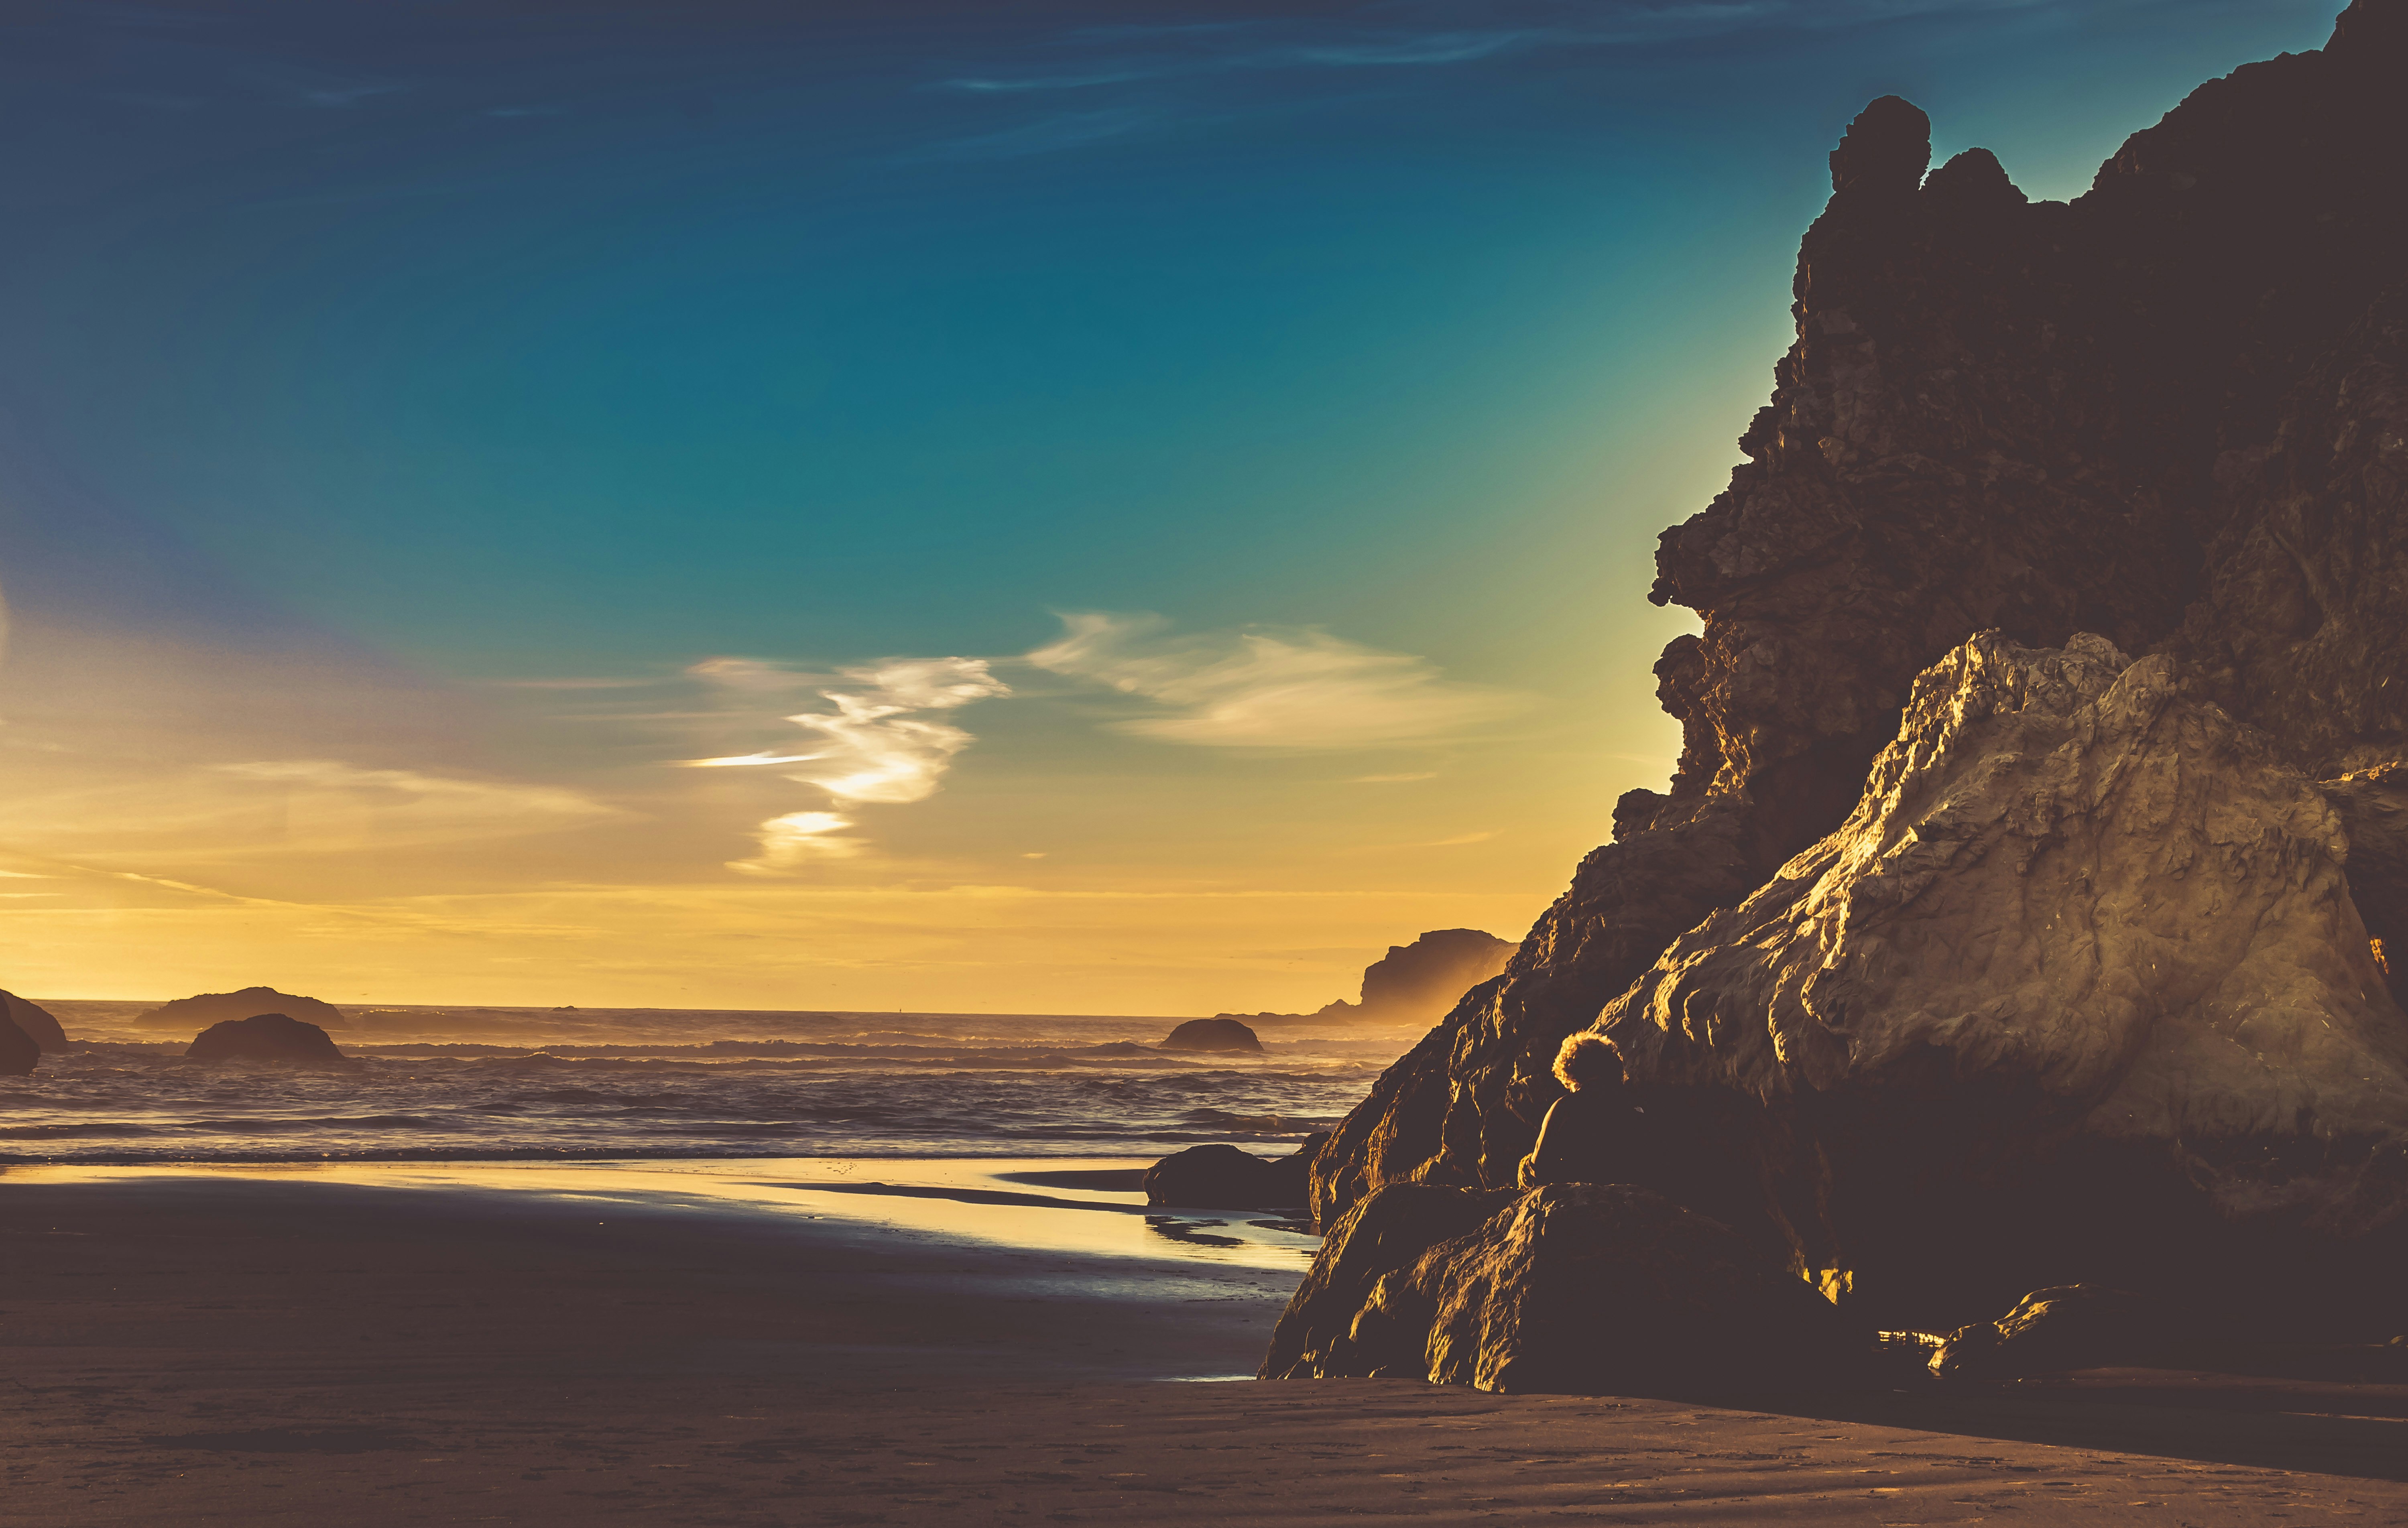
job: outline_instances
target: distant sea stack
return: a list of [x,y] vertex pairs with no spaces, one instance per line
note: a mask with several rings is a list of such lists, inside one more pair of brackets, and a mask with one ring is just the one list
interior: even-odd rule
[[1177,1025],[1162,1044],[1162,1050],[1215,1052],[1261,1052],[1263,1049],[1255,1033],[1243,1023],[1226,1017],[1188,1021]]
[[1518,946],[1474,928],[1424,932],[1409,946],[1391,946],[1385,956],[1365,968],[1357,1003],[1338,999],[1311,1015],[1221,1015],[1226,1018],[1291,1021],[1305,1019],[1377,1023],[1429,1023],[1447,1013],[1467,990],[1503,973]]
[[56,1054],[65,1052],[69,1043],[58,1021],[40,1007],[12,993],[0,991],[0,1007],[5,1007],[7,1017],[46,1053]]
[[208,1063],[246,1061],[312,1064],[345,1064],[346,1059],[322,1027],[279,1013],[267,1013],[216,1023],[197,1035],[186,1052],[186,1059]]
[[323,1029],[350,1028],[347,1017],[334,1006],[311,997],[284,993],[268,987],[255,986],[226,993],[205,993],[172,1001],[136,1016],[132,1023],[140,1028],[198,1030],[227,1021],[273,1012],[297,1018]]
[[1632,791],[1501,979],[1477,987],[1376,1084],[1313,1164],[1314,1211],[1326,1229],[1384,1184],[1506,1189],[1559,1089],[1549,1065],[1565,1036],[1592,1026],[1617,1041],[1667,1148],[1646,1185],[1731,1227],[1885,1327],[1985,1318],[2023,1291],[2089,1279],[2214,1300],[2235,1316],[2344,1319],[2354,1298],[2394,1298],[2408,1237],[2408,0],[2358,0],[2322,50],[2243,66],[2130,138],[2072,203],[2030,202],[1988,151],[1969,149],[1929,174],[1928,120],[1896,96],[1870,104],[1830,154],[1831,200],[1803,238],[1794,288],[1797,332],[1725,493],[1661,538],[1652,600],[1698,613],[1654,667],[1684,750],[1667,791]]

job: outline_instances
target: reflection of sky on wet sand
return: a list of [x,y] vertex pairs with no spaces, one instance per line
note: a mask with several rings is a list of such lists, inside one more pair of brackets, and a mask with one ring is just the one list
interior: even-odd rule
[[[510,1193],[657,1211],[768,1217],[899,1231],[938,1239],[1054,1253],[1196,1263],[1300,1274],[1318,1241],[1274,1210],[1201,1211],[1148,1209],[1141,1193],[1026,1185],[1003,1174],[1143,1168],[1148,1158],[932,1160],[741,1159],[641,1163],[352,1163],[145,1166],[8,1166],[0,1175],[9,1183],[100,1183],[186,1178],[311,1181],[367,1187]],[[940,1195],[950,1192],[1054,1201],[1050,1204],[968,1202]]]

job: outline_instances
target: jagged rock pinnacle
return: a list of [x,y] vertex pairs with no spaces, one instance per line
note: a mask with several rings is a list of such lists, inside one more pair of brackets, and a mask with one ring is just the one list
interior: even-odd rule
[[1889,95],[1873,100],[1853,121],[1829,159],[1834,193],[1903,194],[1916,190],[1929,163],[1930,121],[1921,109],[1899,96]]
[[1995,207],[2019,207],[2028,204],[2028,197],[2013,182],[1993,154],[1985,149],[1974,148],[1956,154],[1930,175],[1923,189],[1925,198],[1934,205],[1971,212]]

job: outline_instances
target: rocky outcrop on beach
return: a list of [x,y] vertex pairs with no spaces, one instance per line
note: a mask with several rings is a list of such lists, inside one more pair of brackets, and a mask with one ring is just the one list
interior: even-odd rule
[[1314,1135],[1285,1158],[1267,1159],[1232,1145],[1219,1143],[1190,1148],[1162,1159],[1145,1171],[1142,1185],[1149,1204],[1219,1208],[1297,1208],[1305,1205],[1309,1196],[1311,1164],[1326,1136]]
[[1163,1050],[1187,1051],[1260,1053],[1263,1048],[1255,1033],[1244,1024],[1227,1018],[1196,1019],[1180,1023],[1161,1044]]
[[1262,1378],[1412,1378],[1491,1391],[1682,1395],[1744,1388],[1830,1387],[1855,1379],[1871,1354],[1870,1338],[1811,1289],[1724,1226],[1641,1188],[1560,1183],[1524,1192],[1463,1190],[1405,1184],[1380,1189],[1330,1230],[1323,1251],[1277,1327]]
[[35,1072],[42,1052],[38,1044],[4,1013],[0,1013],[0,1076],[27,1076]]
[[[1650,1098],[1650,1119],[1683,1140],[1691,1200],[1763,1221],[1795,1267],[1868,1283],[1863,1292],[1894,1306],[1929,1289],[2013,1293],[2057,1272],[2157,1283],[2200,1262],[2227,1268],[2277,1229],[2347,1236],[2395,1219],[2408,1200],[2408,1021],[2390,995],[2349,893],[2343,819],[2269,735],[2182,688],[2167,655],[2134,661],[2088,633],[2041,651],[1984,633],[1925,673],[1849,820],[1744,900],[1684,934],[1597,1020]],[[1703,1158],[1705,1142],[1735,1150],[1719,1165]]]
[[330,1037],[320,1026],[279,1013],[267,1013],[216,1023],[196,1036],[186,1052],[186,1059],[202,1063],[261,1062],[313,1065],[350,1064]]
[[256,986],[224,993],[205,993],[168,1002],[139,1014],[132,1021],[136,1027],[163,1029],[197,1029],[227,1021],[272,1012],[291,1015],[323,1029],[348,1029],[350,1021],[338,1007],[315,998],[280,992],[269,987]]
[[9,992],[0,992],[0,1007],[5,1007],[7,1018],[37,1045],[44,1053],[54,1054],[64,1052],[70,1045],[56,1018],[36,1004]]
[[1957,1382],[1996,1383],[2042,1375],[2157,1359],[2171,1335],[2166,1313],[2158,1302],[2132,1292],[2089,1284],[2037,1290],[2027,1294],[2004,1316],[1994,1321],[1971,1323],[1950,1334],[1932,1354],[1928,1366],[1932,1378]]
[[[1633,1052],[1632,1077],[1671,1138],[1665,1190],[1884,1319],[1994,1310],[2019,1289],[2124,1277],[2368,1278],[2403,1230],[2401,950],[2408,932],[2408,184],[2394,162],[2408,131],[2408,0],[2358,0],[2323,50],[2249,65],[2204,86],[2112,158],[2073,203],[2029,203],[1989,153],[1970,149],[1928,175],[1928,121],[1896,96],[1869,105],[1830,156],[1833,195],[1800,248],[1796,336],[1725,494],[1661,539],[1653,599],[1697,610],[1704,629],[1668,647],[1655,672],[1685,746],[1670,788],[1624,797],[1613,828],[1495,981],[1474,988],[1342,1124],[1314,1170],[1314,1209],[1327,1226],[1384,1183],[1505,1187],[1557,1090],[1547,1069],[1563,1036],[1598,1021]],[[2249,1250],[2282,1246],[2288,1275]]]

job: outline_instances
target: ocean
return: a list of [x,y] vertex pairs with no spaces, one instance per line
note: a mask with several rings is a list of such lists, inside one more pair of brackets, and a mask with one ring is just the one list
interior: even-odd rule
[[196,1065],[180,1059],[191,1034],[135,1028],[143,1003],[45,1002],[79,1048],[22,1078],[0,1078],[0,1164],[106,1164],[731,1158],[897,1159],[1156,1157],[1193,1144],[1224,1140],[1273,1155],[1334,1124],[1421,1031],[1397,1027],[1266,1028],[1263,1055],[1200,1055],[1154,1050],[1176,1020],[1137,1017],[685,1010],[389,1007],[351,1010],[352,1028],[329,1032],[354,1064],[341,1071]]

